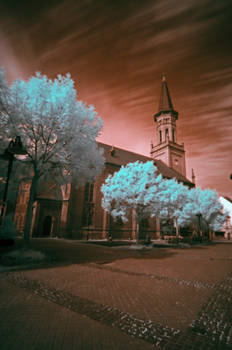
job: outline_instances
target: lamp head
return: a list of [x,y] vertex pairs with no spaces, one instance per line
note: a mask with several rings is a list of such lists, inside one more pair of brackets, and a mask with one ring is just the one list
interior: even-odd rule
[[7,149],[7,152],[13,155],[26,155],[27,153],[22,143],[21,138],[20,136],[16,136],[15,140],[13,141],[12,139],[10,142]]

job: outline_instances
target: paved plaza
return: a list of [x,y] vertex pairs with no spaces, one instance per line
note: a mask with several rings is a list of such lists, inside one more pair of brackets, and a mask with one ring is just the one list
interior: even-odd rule
[[72,241],[45,239],[33,239],[31,247],[44,251],[53,260],[43,265],[15,268],[0,267],[0,338],[1,350],[26,349],[64,350],[69,349],[197,349],[232,349],[232,244],[225,243],[197,246],[190,248],[154,248],[150,250],[134,250],[127,247],[105,247]]

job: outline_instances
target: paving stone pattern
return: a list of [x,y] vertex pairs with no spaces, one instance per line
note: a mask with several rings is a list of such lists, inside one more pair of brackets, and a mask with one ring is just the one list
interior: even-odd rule
[[207,336],[212,338],[213,341],[227,345],[231,345],[232,349],[232,275],[230,275],[219,284],[218,284],[215,291],[205,304],[204,304],[197,320],[194,320],[191,325],[193,331]]
[[77,313],[87,316],[92,319],[111,327],[115,327],[125,333],[135,338],[141,339],[154,345],[157,349],[168,349],[173,350],[177,349],[184,350],[192,349],[199,350],[206,350],[219,349],[228,350],[232,348],[232,319],[231,321],[232,309],[231,295],[232,289],[232,275],[229,276],[219,284],[215,285],[212,295],[204,305],[196,320],[194,320],[186,332],[182,332],[177,329],[172,328],[139,319],[118,309],[89,300],[72,294],[65,291],[48,286],[40,281],[27,278],[20,272],[10,272],[6,274],[7,280],[17,286],[30,291],[50,301],[63,306]]
[[150,273],[146,273],[130,271],[123,270],[116,268],[108,266],[91,263],[89,266],[99,269],[102,269],[107,270],[113,272],[125,274],[127,275],[147,277],[153,279],[161,281],[166,281],[168,282],[186,286],[193,287],[199,289],[213,289],[217,286],[216,285],[215,283],[205,283],[201,281],[197,281],[197,280],[193,281],[182,279],[169,277],[165,276],[155,275]]

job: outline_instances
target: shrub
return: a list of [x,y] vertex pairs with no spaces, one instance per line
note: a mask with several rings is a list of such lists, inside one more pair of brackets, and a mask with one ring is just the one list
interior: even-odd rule
[[43,253],[39,251],[30,250],[32,249],[27,250],[21,249],[23,250],[14,250],[7,253],[3,254],[1,261],[2,264],[5,265],[11,266],[12,265],[20,265],[34,263],[38,263],[46,261],[49,261],[49,258]]

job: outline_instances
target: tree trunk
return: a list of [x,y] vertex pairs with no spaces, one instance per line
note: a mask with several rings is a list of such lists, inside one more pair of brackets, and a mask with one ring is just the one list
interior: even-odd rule
[[178,219],[176,218],[174,219],[176,231],[176,238],[178,242],[179,236],[179,232]]
[[138,245],[139,239],[140,234],[139,236],[140,231],[140,228],[139,221],[136,221],[136,242]]
[[30,235],[32,220],[33,210],[33,206],[35,198],[35,196],[37,188],[38,180],[38,176],[34,175],[34,177],[33,177],[30,189],[30,193],[28,203],[27,209],[25,226],[24,231],[24,244],[26,248],[28,248],[30,244]]
[[136,243],[138,244],[140,236],[140,212],[138,208],[136,208]]

